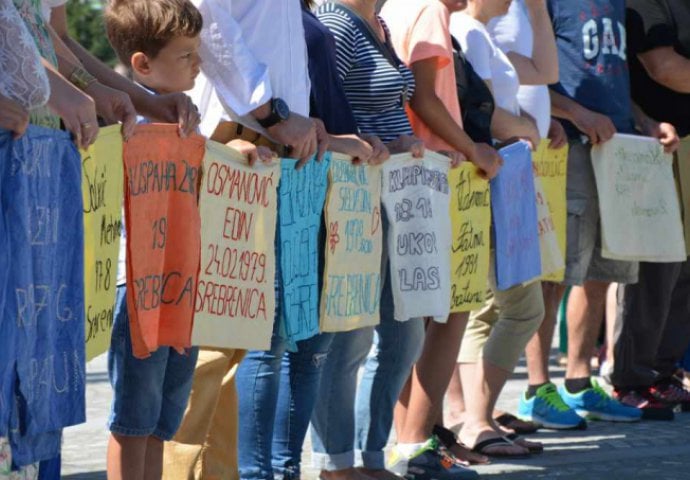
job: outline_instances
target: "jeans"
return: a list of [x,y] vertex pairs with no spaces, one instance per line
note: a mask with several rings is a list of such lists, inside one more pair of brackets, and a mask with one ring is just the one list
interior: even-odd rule
[[334,334],[322,334],[297,343],[298,351],[288,353],[286,341],[279,336],[276,321],[270,351],[249,351],[239,367],[237,374],[237,385],[239,404],[239,444],[238,457],[240,478],[268,480],[276,478],[287,479],[300,479],[300,463],[302,447],[317,396],[322,368],[325,363]]
[[[393,301],[389,278],[385,280],[381,300],[381,323],[376,328],[368,327],[348,332],[336,333],[322,374],[325,381],[321,383],[318,396],[319,400],[312,417],[312,442],[314,467],[326,470],[340,470],[355,466],[355,448],[360,452],[362,465],[367,468],[383,469],[385,465],[383,450],[387,443],[392,425],[394,406],[414,364],[420,355],[424,340],[424,324],[421,318],[400,322],[393,319]],[[358,390],[357,385],[358,369],[365,362],[363,374]],[[375,329],[375,350],[371,349]]]

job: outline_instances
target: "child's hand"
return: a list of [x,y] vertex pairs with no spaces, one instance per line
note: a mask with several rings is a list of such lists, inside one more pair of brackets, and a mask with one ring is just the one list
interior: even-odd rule
[[227,143],[228,146],[236,150],[247,157],[249,165],[253,166],[256,162],[258,160],[266,164],[271,162],[275,158],[275,154],[268,148],[264,146],[257,146],[247,141],[239,139],[235,139]]
[[467,157],[462,153],[458,151],[439,151],[438,153],[442,154],[450,159],[450,168],[457,168],[462,162],[467,161]]

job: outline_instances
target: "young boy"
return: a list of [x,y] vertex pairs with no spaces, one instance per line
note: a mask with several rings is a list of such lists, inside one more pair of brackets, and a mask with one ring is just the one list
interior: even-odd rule
[[[182,354],[169,347],[162,347],[143,360],[133,357],[128,320],[123,256],[125,249],[121,247],[117,296],[111,346],[108,354],[109,374],[114,391],[114,397],[109,424],[111,435],[108,448],[107,469],[109,479],[146,480],[160,479],[162,475],[163,442],[172,439],[179,427],[189,398],[198,349],[192,348]],[[122,62],[131,67],[135,81],[158,95],[183,92],[193,89],[201,63],[199,52],[202,15],[189,0],[112,0],[105,13],[105,23],[109,40]],[[253,160],[271,161],[271,151],[240,140],[227,143]]]

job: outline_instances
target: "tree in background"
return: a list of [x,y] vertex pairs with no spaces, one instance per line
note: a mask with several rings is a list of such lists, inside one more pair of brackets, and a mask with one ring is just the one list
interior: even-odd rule
[[67,13],[70,35],[83,46],[103,62],[114,67],[118,62],[117,58],[108,41],[105,31],[103,20],[103,12],[105,1],[99,0],[69,0],[67,4]]

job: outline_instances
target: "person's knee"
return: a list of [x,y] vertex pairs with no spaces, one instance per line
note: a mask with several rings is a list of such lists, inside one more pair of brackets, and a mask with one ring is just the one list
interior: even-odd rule
[[610,285],[610,282],[592,281],[586,281],[583,286],[583,292],[589,304],[603,304],[606,300],[608,289]]

